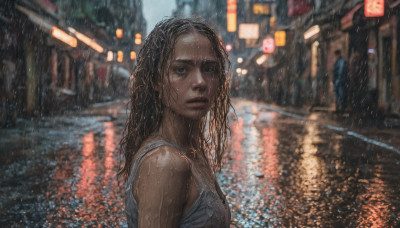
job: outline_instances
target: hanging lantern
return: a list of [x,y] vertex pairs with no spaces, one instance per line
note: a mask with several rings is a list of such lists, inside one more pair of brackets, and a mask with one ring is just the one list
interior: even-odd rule
[[112,51],[108,51],[107,54],[107,61],[109,62],[113,60],[114,56],[114,55]]
[[384,0],[365,0],[365,4],[364,11],[365,17],[382,17],[384,14]]
[[119,28],[117,28],[116,31],[116,36],[118,39],[122,39],[123,35],[123,29]]
[[132,60],[136,59],[136,52],[135,51],[131,51],[130,54],[130,59]]
[[140,33],[136,33],[135,36],[135,43],[136,45],[140,45],[142,42],[142,37]]
[[118,62],[122,62],[123,60],[123,51],[118,51],[117,54],[117,60]]

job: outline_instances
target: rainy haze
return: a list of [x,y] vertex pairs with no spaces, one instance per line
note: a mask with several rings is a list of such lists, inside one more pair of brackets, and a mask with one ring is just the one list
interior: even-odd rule
[[231,212],[231,227],[400,227],[400,0],[127,0],[1,0],[0,8],[0,227],[78,227],[85,226],[128,227],[124,209],[125,185],[117,176],[122,158],[119,151],[119,145],[129,113],[129,84],[135,80],[134,71],[139,53],[148,35],[159,21],[171,17],[195,17],[208,23],[215,31],[229,56],[229,63],[226,68],[232,107],[229,114],[230,132],[229,146],[224,156],[222,168],[216,172],[216,178],[229,204]]

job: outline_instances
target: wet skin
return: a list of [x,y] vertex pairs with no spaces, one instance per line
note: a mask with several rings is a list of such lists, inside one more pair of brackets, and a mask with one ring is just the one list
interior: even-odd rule
[[218,64],[211,43],[208,38],[198,33],[190,33],[179,36],[176,42],[173,55],[170,61],[170,68],[168,74],[163,80],[163,98],[164,104],[168,107],[165,111],[164,117],[169,118],[173,115],[177,114],[185,118],[193,120],[197,120],[205,116],[209,110],[210,106],[216,95],[218,83]]
[[[190,148],[194,150],[196,146],[192,143],[197,141],[201,132],[199,127],[203,118],[207,113],[217,94],[218,82],[218,63],[210,42],[208,38],[196,32],[191,32],[178,37],[175,43],[173,53],[169,61],[169,71],[164,75],[162,84],[158,89],[162,90],[162,100],[165,106],[160,129],[145,141],[142,146],[154,141],[161,139],[178,145],[185,149]],[[181,219],[191,210],[200,193],[200,186],[191,171],[188,159],[200,170],[202,176],[214,186],[215,179],[205,157],[198,151],[193,153],[197,155],[187,157],[182,155],[177,149],[167,146],[162,146],[151,151],[142,158],[133,186],[133,194],[138,204],[139,227],[176,227]]]

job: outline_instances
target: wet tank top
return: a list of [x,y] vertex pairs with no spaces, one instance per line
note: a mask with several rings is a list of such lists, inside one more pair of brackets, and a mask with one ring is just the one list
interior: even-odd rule
[[[199,196],[187,214],[183,215],[179,224],[180,228],[210,227],[221,228],[230,226],[230,220],[231,218],[229,206],[225,196],[220,197],[215,188],[219,188],[218,184],[214,181],[206,180],[205,176],[201,174],[200,170],[188,158],[192,174],[199,184],[201,188]],[[137,171],[140,161],[146,153],[158,147],[167,145],[175,148],[186,156],[186,154],[179,146],[160,140],[148,144],[140,151],[138,156],[134,163],[126,185],[125,214],[126,212],[128,227],[138,228],[138,206],[132,192],[132,187],[135,175]]]

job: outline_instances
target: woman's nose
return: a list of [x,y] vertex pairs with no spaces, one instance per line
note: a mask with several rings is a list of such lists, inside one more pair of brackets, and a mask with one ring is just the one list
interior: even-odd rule
[[207,84],[203,74],[202,73],[200,69],[196,69],[198,70],[195,70],[193,77],[194,77],[193,80],[193,89],[201,89],[201,90],[205,89]]

